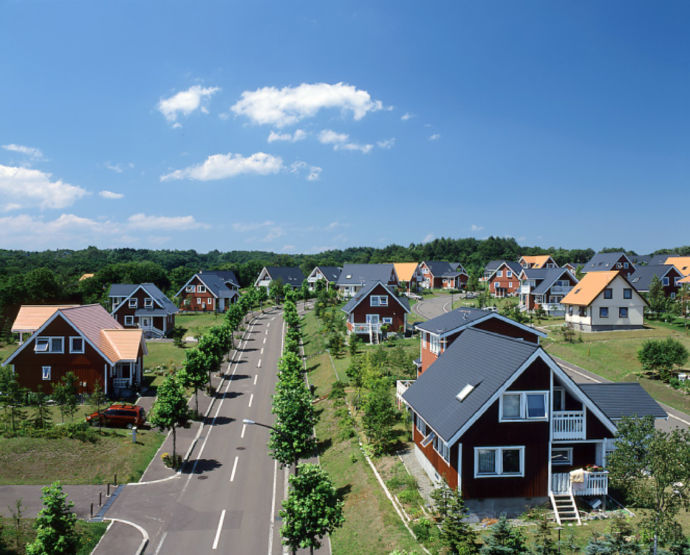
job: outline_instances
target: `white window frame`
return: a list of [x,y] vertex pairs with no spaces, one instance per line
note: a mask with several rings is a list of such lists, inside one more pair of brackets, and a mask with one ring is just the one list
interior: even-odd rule
[[441,339],[439,335],[430,334],[429,339],[429,349],[431,353],[439,355],[440,351],[441,343]]
[[668,276],[664,276],[662,279],[662,284],[665,288],[666,287],[670,285],[670,280]]
[[[83,337],[79,336],[72,336],[69,338],[70,352],[70,353],[81,354],[85,353],[85,342]],[[74,344],[74,340],[80,340],[81,342],[81,350],[79,350],[75,349]]]
[[383,317],[382,320],[382,324],[392,324],[393,322],[393,318],[391,317]]
[[629,264],[628,262],[624,262],[623,265],[624,268],[627,269],[629,268]]
[[188,293],[194,293],[196,290],[196,286],[192,284],[192,285],[187,285],[185,291]]
[[135,308],[135,310],[138,306],[138,299],[136,298],[129,298],[128,303],[128,307],[131,308]]
[[134,316],[132,315],[125,315],[124,320],[124,325],[127,326],[134,326]]
[[448,463],[450,463],[450,447],[442,439],[435,435],[433,442],[433,447],[436,452]]
[[[64,354],[64,337],[58,336],[42,336],[36,338],[34,346],[34,352],[42,354]],[[45,350],[41,350],[37,349],[39,341],[47,341],[47,346]],[[60,350],[53,350],[53,340],[60,340]]]
[[370,298],[370,307],[388,307],[388,295],[371,295]]
[[201,305],[202,303],[202,299],[199,297],[197,297],[197,305]]
[[198,293],[206,293],[207,291],[206,286],[204,285],[198,285],[196,291]]
[[497,277],[503,277],[503,272],[502,270],[498,270],[496,273]]
[[[525,446],[482,446],[480,447],[474,447],[474,478],[517,478],[524,477],[525,473]],[[503,450],[519,450],[519,455],[520,471],[517,473],[511,473],[507,474],[502,472],[503,456]],[[479,461],[479,451],[493,450],[496,451],[495,462],[495,473],[478,473]]]
[[[499,422],[505,422],[538,421],[548,421],[550,411],[548,402],[549,398],[548,391],[536,390],[531,390],[527,391],[505,391],[499,399]],[[503,416],[503,407],[504,397],[508,395],[520,395],[520,416],[516,418],[507,418]],[[544,403],[545,415],[537,417],[528,417],[527,400],[528,395],[543,395],[544,399]]]
[[511,282],[513,281],[509,282],[509,288],[512,288],[513,286],[513,282]]
[[149,297],[146,297],[144,300],[144,307],[147,308],[152,308],[154,305],[153,299]]
[[51,381],[51,375],[52,373],[51,366],[42,366],[42,380],[45,381]]
[[561,411],[565,411],[565,399],[566,401],[565,392],[565,388],[561,386],[554,386],[553,390],[552,405],[552,410],[556,412],[555,405],[555,401],[557,397],[560,397],[561,403]]
[[[551,464],[554,466],[572,466],[573,462],[573,447],[567,447],[553,446],[551,450]],[[566,451],[567,461],[554,462],[554,451]]]
[[510,270],[506,270],[506,278],[512,278],[512,271]]
[[417,417],[417,422],[416,426],[418,431],[422,436],[423,438],[426,437],[428,430],[425,422],[418,416]]

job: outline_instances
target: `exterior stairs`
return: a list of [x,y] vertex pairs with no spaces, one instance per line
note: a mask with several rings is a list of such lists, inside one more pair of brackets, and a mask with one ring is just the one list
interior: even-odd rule
[[370,330],[370,343],[373,344],[379,344],[379,334],[377,328],[376,330],[373,326]]
[[566,493],[550,493],[549,495],[552,505],[556,521],[560,526],[565,522],[575,522],[579,525],[581,525],[581,521],[578,509],[571,491]]

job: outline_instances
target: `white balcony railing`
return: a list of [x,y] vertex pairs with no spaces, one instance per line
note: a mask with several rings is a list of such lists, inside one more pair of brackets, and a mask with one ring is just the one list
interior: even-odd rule
[[584,411],[554,411],[552,416],[553,436],[553,440],[572,440],[585,439],[585,416]]
[[572,485],[572,494],[582,496],[605,495],[608,493],[608,471],[600,471],[598,472],[584,472],[584,482],[571,482],[569,473],[556,473],[552,474],[552,490],[554,494],[561,494],[568,493]]
[[381,324],[359,323],[353,323],[354,333],[361,334],[367,334],[380,333]]
[[520,294],[529,294],[531,290],[531,286],[527,284],[523,284],[525,285],[521,285],[520,290]]
[[413,384],[415,380],[397,380],[396,385],[396,397],[399,402],[404,402],[402,396],[409,387]]
[[559,313],[563,313],[565,309],[563,305],[559,303],[542,303],[541,306],[544,311],[548,314]]
[[570,292],[571,288],[573,287],[569,285],[567,286],[561,286],[555,285],[550,288],[550,294],[553,295],[565,295]]

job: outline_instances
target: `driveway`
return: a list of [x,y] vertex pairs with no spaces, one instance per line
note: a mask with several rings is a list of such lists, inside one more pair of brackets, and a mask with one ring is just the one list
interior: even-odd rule
[[[427,320],[438,316],[451,310],[451,295],[447,295],[443,295],[426,297],[419,301],[412,307],[412,311]],[[459,299],[459,296],[454,296],[453,300]]]

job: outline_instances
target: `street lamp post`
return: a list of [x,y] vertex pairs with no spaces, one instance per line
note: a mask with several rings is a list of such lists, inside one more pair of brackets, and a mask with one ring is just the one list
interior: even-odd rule
[[561,532],[563,529],[563,527],[559,526],[555,528],[557,530],[558,534],[558,551],[559,555],[561,554]]

